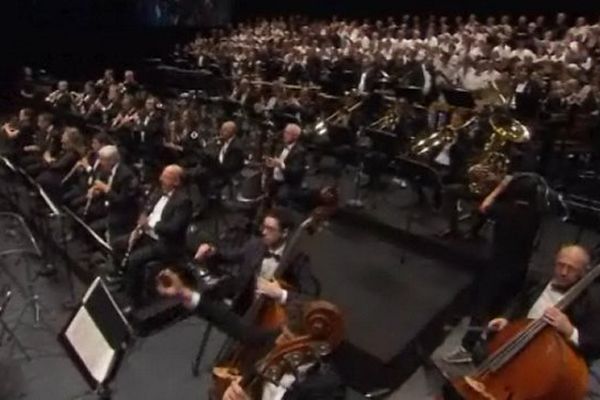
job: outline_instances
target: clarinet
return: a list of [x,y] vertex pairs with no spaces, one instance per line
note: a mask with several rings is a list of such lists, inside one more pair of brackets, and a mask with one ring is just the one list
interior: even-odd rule
[[124,256],[121,262],[121,268],[126,268],[127,264],[133,249],[140,237],[143,230],[143,226],[138,225],[134,229],[129,235],[128,246]]

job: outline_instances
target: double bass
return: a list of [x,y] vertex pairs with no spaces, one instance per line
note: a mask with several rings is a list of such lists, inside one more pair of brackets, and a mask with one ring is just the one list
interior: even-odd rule
[[[304,232],[313,233],[322,225],[324,221],[332,215],[337,204],[337,192],[333,189],[327,188],[321,191],[321,201],[323,205],[316,208],[307,219],[303,221],[293,234],[287,244],[274,277],[285,287],[290,287],[285,282],[281,282],[281,277],[297,255],[295,248]],[[244,370],[258,358],[262,349],[248,348],[237,344],[227,346],[228,348],[217,362],[212,372],[215,391],[217,398],[221,398],[224,391],[229,385],[231,381],[231,376],[237,376],[243,374]],[[283,326],[287,318],[284,306],[260,293],[255,298],[243,317],[246,323],[264,330],[275,330]]]
[[[543,318],[532,320],[522,320],[511,323],[495,335],[489,344],[490,355],[472,372],[453,381],[454,388],[465,400],[503,400],[507,399],[518,400],[579,400],[585,398],[588,382],[588,369],[585,361],[559,332],[545,322]],[[563,311],[573,303],[600,275],[599,264],[568,290],[564,296],[554,307]]]

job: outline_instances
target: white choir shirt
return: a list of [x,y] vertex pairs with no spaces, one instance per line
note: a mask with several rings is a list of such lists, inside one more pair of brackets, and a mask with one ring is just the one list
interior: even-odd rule
[[522,48],[524,49],[514,49],[511,53],[510,57],[513,58],[517,58],[521,60],[522,61],[526,58],[528,57],[532,59],[532,60],[535,59],[535,54],[530,50],[526,48]]
[[148,226],[150,229],[148,235],[155,239],[158,239],[158,236],[154,230],[156,226],[161,220],[164,209],[167,203],[173,192],[172,190],[171,192],[162,195],[160,199],[158,200],[148,218]]
[[296,143],[292,143],[290,144],[285,146],[280,155],[279,158],[283,164],[281,168],[279,167],[275,167],[273,171],[273,179],[278,182],[283,182],[285,178],[284,177],[283,170],[285,170],[285,159],[286,159],[293,148],[295,144]]
[[424,82],[422,90],[422,95],[426,95],[430,92],[432,85],[432,77],[428,70],[427,69],[424,64],[421,64],[421,67],[424,78]]
[[224,158],[229,146],[230,146],[231,142],[233,141],[234,137],[231,137],[228,141],[223,144],[219,153],[218,158],[220,164],[223,164]]
[[492,49],[492,53],[493,53],[497,54],[498,58],[503,59],[505,59],[510,58],[512,51],[511,47],[509,45],[505,44],[503,45],[499,44]]
[[366,81],[367,73],[366,71],[362,73],[361,76],[359,83],[358,88],[357,88],[359,92],[364,93],[365,91],[366,85]]
[[[532,319],[539,319],[543,317],[545,310],[556,305],[560,300],[564,297],[565,293],[555,290],[551,282],[550,282],[530,309],[527,315],[527,318]],[[578,345],[579,343],[579,333],[577,328],[574,328],[573,332],[569,338],[569,339],[573,344]]]

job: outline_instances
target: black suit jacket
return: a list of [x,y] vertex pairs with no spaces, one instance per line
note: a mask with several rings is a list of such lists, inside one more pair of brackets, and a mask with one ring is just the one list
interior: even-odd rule
[[[185,246],[186,231],[192,214],[192,203],[186,189],[178,188],[170,196],[163,210],[160,221],[156,225],[154,229],[158,235],[160,240],[170,249],[179,249]],[[162,195],[162,191],[159,189],[153,192],[150,197],[145,209],[148,216],[150,214]]]
[[217,171],[220,176],[224,178],[231,178],[235,174],[239,172],[243,168],[244,162],[244,153],[239,138],[235,137],[228,146],[223,158],[223,163],[218,162],[218,152],[217,155]]
[[[572,323],[579,330],[579,344],[578,348],[582,355],[589,361],[600,358],[600,321],[597,316],[600,315],[600,283],[595,282],[577,299],[567,308],[566,313]],[[548,282],[543,282],[531,286],[520,293],[511,304],[505,314],[508,320],[526,317],[530,309],[534,304],[542,293]]]
[[135,175],[127,165],[120,163],[117,168],[111,184],[111,190],[107,193],[108,209],[108,223],[110,227],[117,228],[117,231],[125,233],[131,231],[136,222],[139,211],[139,204],[138,200],[139,188],[139,182]]
[[[288,154],[284,162],[286,167],[283,171],[284,183],[294,186],[301,186],[306,170],[306,150],[300,143],[296,143]],[[277,158],[283,150],[283,146],[278,148],[275,154]]]
[[[259,275],[263,260],[268,251],[267,247],[260,238],[252,238],[243,247],[226,251],[219,251],[215,256],[217,261],[238,264],[238,271],[231,290],[235,298],[235,309],[240,313],[244,313],[250,305],[254,297],[256,281],[256,277]],[[288,301],[293,301],[303,297],[315,297],[319,295],[320,287],[311,270],[309,257],[302,252],[291,258],[287,267],[280,264],[279,268],[285,268],[285,272],[279,277],[288,284],[294,289],[288,291]]]
[[[280,331],[263,331],[248,324],[241,318],[222,303],[212,301],[203,296],[195,311],[198,316],[211,322],[229,336],[247,346],[269,350],[272,346]],[[310,368],[302,379],[296,381],[283,397],[284,400],[341,400],[345,398],[345,388],[338,374],[329,362],[328,357],[324,357],[321,361]],[[261,393],[253,393],[253,399],[260,399]]]
[[534,80],[529,80],[526,84],[523,93],[515,93],[515,104],[516,108],[515,113],[517,118],[522,118],[527,119],[536,117],[540,108],[543,95],[542,87]]

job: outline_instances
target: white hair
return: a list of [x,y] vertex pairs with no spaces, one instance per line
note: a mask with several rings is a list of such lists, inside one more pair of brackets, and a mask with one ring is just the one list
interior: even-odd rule
[[113,145],[106,145],[101,148],[98,152],[99,157],[116,161],[120,161],[120,155],[117,146]]

